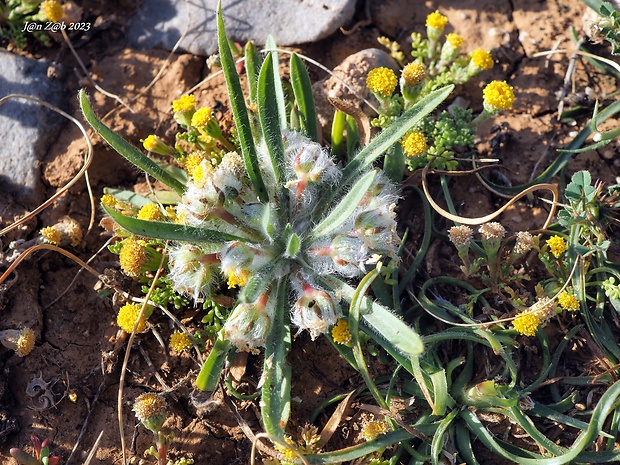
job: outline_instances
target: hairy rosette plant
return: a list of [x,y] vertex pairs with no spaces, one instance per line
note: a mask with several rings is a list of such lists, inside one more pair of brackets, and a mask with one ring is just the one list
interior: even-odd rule
[[202,390],[215,390],[226,357],[232,349],[264,354],[264,370],[261,387],[263,424],[266,432],[283,438],[290,408],[291,369],[286,360],[291,342],[291,323],[299,332],[307,330],[313,339],[329,331],[341,316],[349,314],[348,304],[354,301],[356,319],[352,327],[362,329],[400,361],[423,352],[421,338],[390,310],[365,297],[344,281],[364,276],[369,271],[376,274],[382,260],[396,260],[399,244],[394,209],[398,196],[397,188],[372,164],[450,94],[452,85],[431,93],[370,142],[344,167],[337,166],[327,150],[315,142],[319,133],[308,73],[298,55],[291,55],[291,81],[294,97],[293,105],[286,105],[277,65],[278,55],[273,49],[262,60],[251,43],[247,45],[245,58],[250,94],[246,102],[224,28],[221,7],[218,7],[218,37],[222,68],[225,75],[237,135],[235,151],[227,151],[215,165],[205,160],[191,171],[188,181],[175,177],[105,126],[94,114],[83,91],[80,96],[83,113],[90,124],[120,154],[180,195],[173,221],[150,221],[129,216],[111,206],[102,206],[121,227],[137,236],[169,241],[169,275],[175,290],[197,300],[210,295],[212,284],[222,276],[230,288],[239,287],[238,302],[219,334],[195,384]]

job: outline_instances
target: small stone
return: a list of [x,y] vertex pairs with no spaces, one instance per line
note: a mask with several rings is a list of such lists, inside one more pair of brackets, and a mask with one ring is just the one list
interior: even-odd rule
[[[390,68],[400,75],[400,68],[390,54],[380,49],[373,48],[363,50],[347,57],[333,70],[334,76],[329,76],[313,85],[313,89],[319,122],[324,130],[329,131],[335,108],[328,102],[328,97],[340,99],[359,108],[368,109],[367,105],[357,96],[369,99],[370,93],[366,86],[366,78],[370,70],[380,67]],[[347,84],[348,88],[344,85],[343,81]],[[373,112],[371,116],[376,116]],[[376,103],[373,96],[372,100]]]
[[[317,41],[330,35],[351,20],[355,11],[355,0],[313,0],[299,1],[295,0],[233,1],[223,1],[223,16],[228,38],[242,42],[254,40],[258,44],[263,44],[270,33],[279,45],[291,45]],[[163,48],[171,51],[190,22],[187,33],[180,45],[181,49],[196,55],[211,55],[217,51],[217,35],[216,14],[217,0],[204,0],[200,2],[187,2],[183,0],[145,0],[130,22],[127,35],[132,43],[142,48]]]
[[[12,197],[14,201],[30,209],[43,200],[43,186],[41,182],[39,164],[46,155],[49,145],[56,139],[64,118],[51,110],[35,103],[24,99],[10,99],[0,107],[0,139],[3,143],[0,147],[0,193]],[[63,100],[63,88],[61,79],[49,79],[47,74],[50,64],[43,61],[37,61],[0,50],[0,67],[2,74],[0,81],[0,98],[15,93],[36,97],[51,104],[59,106]]]

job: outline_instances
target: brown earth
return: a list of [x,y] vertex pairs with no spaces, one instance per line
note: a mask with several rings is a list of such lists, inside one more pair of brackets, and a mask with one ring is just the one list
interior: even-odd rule
[[[94,278],[70,260],[53,252],[41,252],[19,265],[17,283],[4,293],[1,329],[30,325],[37,334],[37,345],[29,357],[21,358],[0,348],[0,428],[0,463],[16,464],[8,455],[9,447],[26,447],[31,434],[51,438],[53,451],[65,464],[77,440],[81,441],[71,463],[81,463],[101,432],[102,438],[93,463],[122,463],[117,414],[118,383],[127,340],[114,324],[116,307]],[[493,70],[457,91],[478,111],[481,107],[481,87],[492,79],[507,79],[515,87],[517,102],[514,109],[484,124],[479,131],[479,150],[490,155],[491,125],[508,122],[505,140],[494,153],[506,168],[498,172],[517,186],[541,171],[579,128],[557,121],[558,91],[562,88],[569,59],[566,54],[535,58],[533,53],[558,48],[572,48],[569,27],[580,29],[585,8],[578,0],[450,0],[428,1],[415,9],[407,0],[388,0],[359,6],[355,24],[347,24],[350,34],[338,33],[318,43],[298,47],[301,52],[332,68],[352,53],[378,45],[375,38],[384,34],[405,44],[410,31],[423,31],[426,14],[438,8],[450,18],[449,30],[464,36],[467,49],[482,48],[492,50],[498,64]],[[151,132],[171,141],[175,132],[169,103],[210,75],[203,58],[184,54],[171,55],[161,50],[137,51],[127,47],[122,34],[123,18],[109,13],[113,6],[127,8],[129,2],[83,2],[82,20],[102,25],[96,34],[73,38],[96,83],[128,102],[131,111],[87,85],[94,109],[108,125],[135,145]],[[142,392],[167,390],[171,415],[165,426],[176,435],[170,457],[192,456],[196,463],[223,464],[248,463],[251,444],[219,393],[209,400],[193,401],[192,382],[199,367],[195,356],[168,354],[150,332],[134,341],[124,382],[123,421],[127,456],[138,457],[151,443],[150,433],[137,425],[130,404]],[[307,423],[315,406],[329,397],[362,386],[362,378],[344,362],[324,339],[314,343],[302,335],[289,358],[294,368],[292,430]],[[50,195],[71,178],[82,165],[86,146],[76,127],[68,124],[45,158],[42,174]],[[105,186],[145,189],[144,178],[95,136],[95,158],[88,172],[96,200]],[[82,181],[10,239],[31,239],[38,228],[50,225],[65,214],[74,218],[86,229],[90,213],[86,184]],[[474,177],[455,180],[452,193],[462,216],[483,216],[507,201],[488,192]],[[568,170],[589,169],[594,177],[612,184],[620,170],[616,144],[573,158]],[[568,97],[594,105],[585,88],[601,96],[616,90],[613,82],[579,60]],[[502,223],[511,231],[541,227],[547,214],[544,203],[521,201],[502,216]],[[99,271],[114,266],[115,255],[99,250],[108,237],[96,225],[73,252],[84,260],[98,254],[92,265]],[[199,84],[195,93],[199,102],[214,109],[219,120],[227,114],[228,103],[221,76]],[[342,423],[330,446],[349,446],[357,435],[360,413],[352,412]],[[71,71],[78,66],[61,41],[50,49],[28,48],[26,53],[57,60]],[[240,414],[255,433],[260,430],[257,402],[238,402]],[[451,255],[439,244],[440,250],[430,254],[427,269],[431,275],[440,274],[444,263],[437,258]],[[157,332],[166,340],[173,329],[166,316],[150,318]],[[36,377],[50,384],[31,398],[26,389]],[[247,369],[249,379],[257,380],[260,358],[251,356]],[[178,316],[191,327],[200,326],[200,316],[190,311]],[[70,71],[66,86],[73,96],[83,84]],[[404,225],[413,224],[414,208],[400,211]],[[2,227],[10,223],[21,212],[2,213]],[[2,433],[12,417],[16,422],[16,432]],[[421,241],[413,226],[410,248]],[[144,90],[165,65],[165,71],[151,88]],[[322,70],[310,69],[314,80],[324,77]],[[372,367],[378,373],[385,368],[378,360]],[[328,417],[322,413],[316,423],[322,426]],[[489,456],[485,463],[498,462]]]

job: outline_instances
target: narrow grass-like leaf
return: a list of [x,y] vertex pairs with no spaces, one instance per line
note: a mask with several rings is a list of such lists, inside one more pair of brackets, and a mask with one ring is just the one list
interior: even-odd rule
[[173,223],[141,220],[141,219],[126,216],[106,206],[103,206],[106,212],[122,227],[136,235],[165,240],[171,240],[184,242],[213,243],[222,243],[228,241],[241,241],[253,243],[254,241],[250,239],[225,233],[215,230],[210,230],[203,228],[199,228]]
[[277,185],[280,185],[281,174],[284,169],[284,149],[277,103],[273,98],[275,91],[275,86],[273,78],[273,63],[272,55],[268,54],[264,61],[260,71],[258,82],[258,111],[263,137],[269,153]]
[[536,455],[536,458],[528,458],[516,455],[508,451],[498,443],[492,435],[482,424],[472,411],[465,409],[460,412],[461,417],[465,420],[468,426],[485,445],[490,450],[506,458],[522,465],[558,465],[568,463],[576,460],[585,448],[594,441],[603,429],[605,421],[613,409],[618,408],[617,403],[620,396],[620,381],[616,381],[602,396],[592,414],[587,430],[580,433],[576,440],[566,453],[560,456],[552,458],[548,458]]
[[411,108],[405,112],[395,121],[375,137],[371,141],[368,145],[361,150],[350,162],[344,169],[341,184],[341,190],[334,193],[327,198],[332,199],[340,194],[352,181],[359,171],[371,164],[397,142],[421,120],[425,116],[431,112],[447,98],[454,88],[453,84],[432,92],[422,99]]
[[212,349],[203,365],[199,374],[196,380],[196,387],[203,391],[213,391],[215,390],[227,356],[230,350],[230,342],[219,337],[218,337],[215,342]]
[[249,98],[251,103],[257,102],[258,88],[258,76],[261,65],[261,60],[254,43],[250,41],[245,45],[245,68],[248,82],[249,92]]
[[456,422],[455,427],[455,431],[456,445],[459,453],[463,460],[469,465],[480,465],[476,458],[474,454],[469,430],[460,422]]
[[374,170],[367,173],[358,180],[347,194],[338,204],[315,228],[310,235],[315,239],[331,232],[340,226],[349,219],[358,206],[372,184],[377,174]]
[[313,95],[311,81],[307,70],[301,59],[294,52],[290,59],[290,77],[296,102],[299,110],[301,126],[303,131],[308,137],[314,141],[318,141],[318,127],[316,110]]
[[79,99],[83,115],[88,122],[93,128],[110,146],[131,163],[156,179],[160,181],[172,189],[181,196],[185,190],[185,185],[169,173],[148,157],[142,153],[127,141],[113,131],[100,120],[94,113],[90,105],[85,91],[82,88],[79,92]]
[[265,355],[261,404],[261,410],[264,427],[266,432],[277,437],[283,438],[290,411],[291,368],[286,359],[291,343],[289,316],[289,292],[287,280],[281,280],[277,286],[276,306],[271,328],[268,334],[265,349]]
[[220,56],[223,71],[226,81],[234,120],[236,125],[238,138],[246,168],[248,175],[258,197],[263,202],[269,201],[267,193],[260,171],[259,164],[248,115],[244,96],[235,64],[226,35],[223,19],[220,0],[217,10],[218,40]]
[[277,103],[281,127],[286,127],[287,123],[287,119],[285,95],[279,70],[279,61],[277,49],[277,45],[273,36],[269,34],[264,45],[267,50],[273,50],[270,52],[273,62],[273,79],[275,92],[274,96]]
[[438,428],[436,432],[433,436],[431,446],[431,450],[432,464],[435,465],[442,463],[444,463],[440,461],[440,455],[443,449],[445,442],[445,436],[457,415],[458,415],[459,411],[458,409],[454,409],[447,415],[442,419]]
[[334,114],[331,131],[331,143],[332,155],[338,160],[343,154],[343,150],[344,135],[346,120],[346,114],[340,110],[336,110]]
[[362,304],[362,300],[372,283],[378,275],[378,271],[375,269],[368,273],[360,282],[356,289],[350,304],[349,315],[348,319],[350,332],[352,337],[351,343],[354,357],[357,365],[357,369],[362,376],[368,389],[373,396],[380,407],[389,409],[389,406],[380,394],[368,370],[366,362],[364,358],[359,338],[359,332],[358,332],[360,316],[360,311]]

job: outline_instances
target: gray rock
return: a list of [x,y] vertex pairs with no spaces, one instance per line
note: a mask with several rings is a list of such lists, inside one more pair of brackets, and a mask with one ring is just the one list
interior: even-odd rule
[[[33,102],[22,99],[10,99],[0,106],[0,182],[0,204],[6,205],[9,198],[27,208],[31,208],[42,201],[44,193],[40,175],[40,162],[45,156],[50,143],[55,140],[62,125],[63,118],[51,110]],[[18,56],[0,49],[0,98],[13,94],[22,94],[35,97],[59,107],[63,99],[63,87],[60,79],[51,79],[46,76],[50,64]]]
[[[315,41],[330,35],[353,18],[356,0],[223,0],[223,16],[229,38],[243,42],[251,40],[263,45],[268,35],[272,34],[279,45],[291,45]],[[217,49],[216,19],[215,12],[218,0],[146,0],[129,23],[127,35],[131,42],[138,47],[172,49],[189,23],[188,32],[181,44],[181,49],[194,54],[207,56],[215,53]]]

